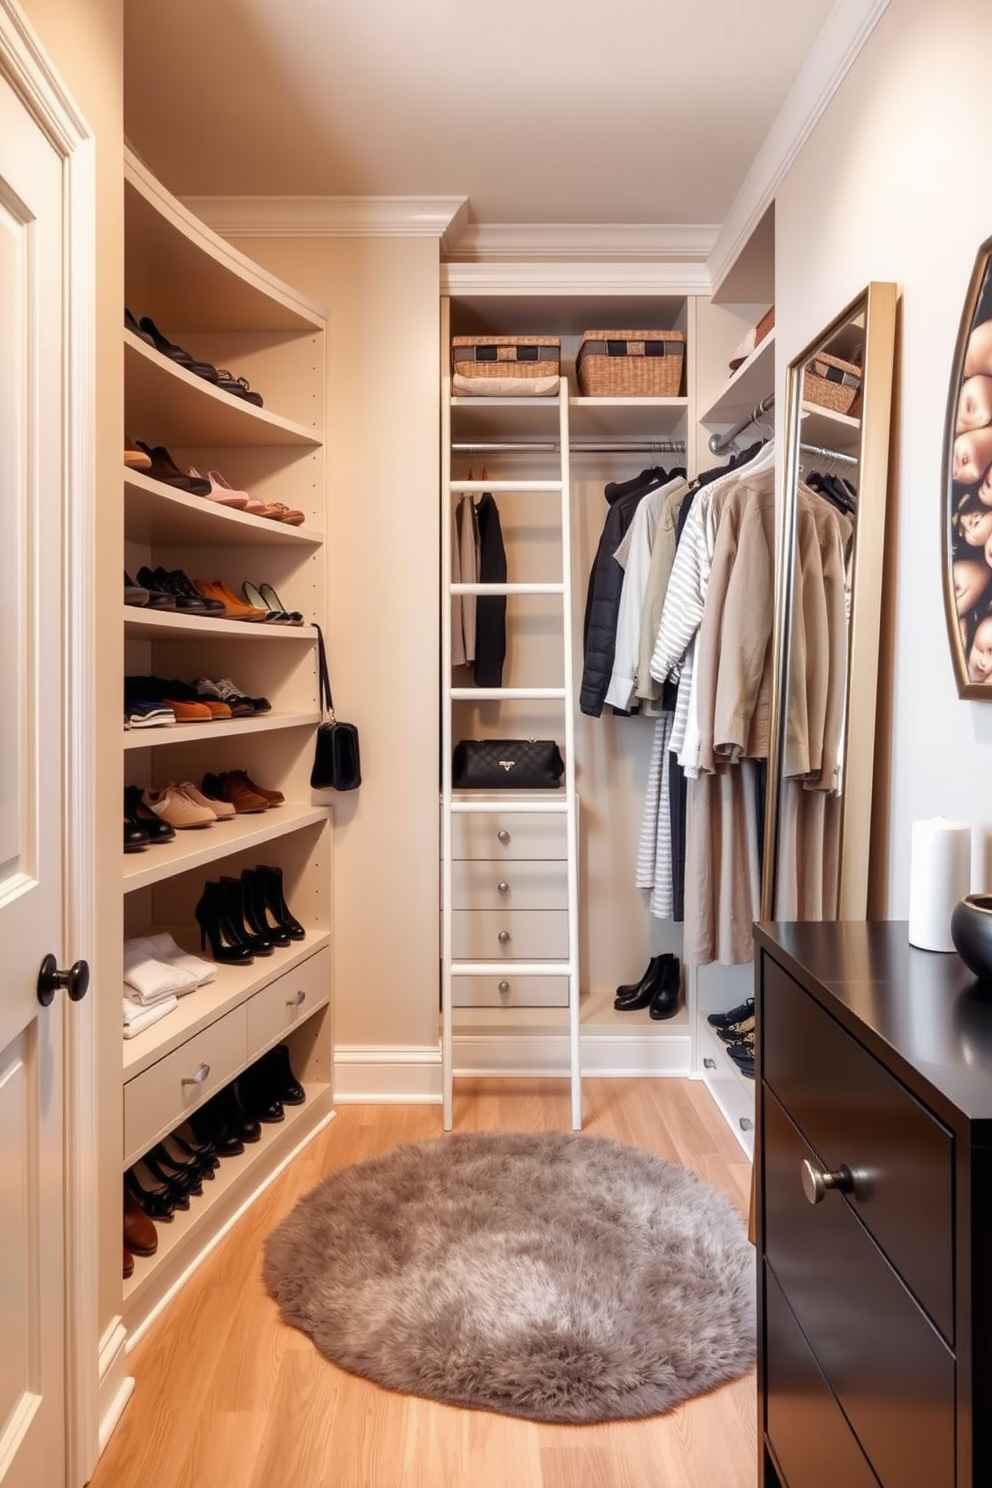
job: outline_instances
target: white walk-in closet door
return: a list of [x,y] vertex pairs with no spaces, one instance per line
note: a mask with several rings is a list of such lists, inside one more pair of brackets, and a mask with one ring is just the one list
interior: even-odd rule
[[0,926],[0,1481],[4,1488],[39,1488],[64,1482],[63,1028],[65,993],[59,989],[47,1008],[38,1000],[39,967],[50,952],[62,966],[63,872],[61,569],[63,394],[63,178],[60,158],[9,84],[0,74],[0,494]]

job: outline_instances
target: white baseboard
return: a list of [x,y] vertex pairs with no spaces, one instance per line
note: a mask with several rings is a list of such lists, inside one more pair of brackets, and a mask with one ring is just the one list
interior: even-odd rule
[[98,1451],[102,1454],[134,1389],[134,1379],[127,1374],[126,1355],[127,1334],[122,1318],[118,1316],[112,1322],[101,1339],[99,1351],[99,1385],[98,1404],[99,1412]]
[[[334,1098],[336,1104],[439,1103],[442,1097],[440,1050],[436,1048],[385,1048],[350,1046],[335,1051]],[[569,1043],[567,1033],[488,1034],[456,1034],[452,1043],[455,1077],[566,1077],[569,1072]],[[581,1036],[581,1067],[583,1075],[613,1078],[688,1076],[691,1072],[692,1042],[688,1030],[670,1035],[643,1036],[610,1034]]]

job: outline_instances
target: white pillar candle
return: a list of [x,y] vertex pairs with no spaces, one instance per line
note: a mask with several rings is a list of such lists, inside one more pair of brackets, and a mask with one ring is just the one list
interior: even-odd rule
[[951,914],[958,901],[969,893],[971,866],[971,830],[968,825],[941,817],[914,821],[912,826],[908,940],[913,946],[932,951],[950,952],[955,949],[950,934]]

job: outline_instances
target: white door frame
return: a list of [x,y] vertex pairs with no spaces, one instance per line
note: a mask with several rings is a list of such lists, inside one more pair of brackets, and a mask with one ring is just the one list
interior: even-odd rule
[[[64,851],[65,915],[61,938],[68,964],[79,958],[92,959],[96,943],[94,802],[95,776],[94,726],[95,574],[94,518],[96,185],[94,139],[15,0],[0,0],[0,73],[6,77],[62,159],[65,187],[64,425],[61,431],[64,500],[62,538],[67,586],[63,625],[63,783],[67,808]],[[66,1003],[64,1119],[65,1124],[66,1326],[66,1484],[81,1485],[89,1479],[98,1457],[98,1204],[94,1167],[98,1153],[96,1057],[96,986],[80,1004]]]

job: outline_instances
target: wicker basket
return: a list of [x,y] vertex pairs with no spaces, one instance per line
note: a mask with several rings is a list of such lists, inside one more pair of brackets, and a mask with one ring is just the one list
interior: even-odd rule
[[844,415],[850,412],[861,389],[862,368],[858,365],[824,353],[818,353],[806,364],[803,382],[803,397],[805,401]]
[[673,330],[636,331],[632,330],[585,331],[582,337],[576,363],[578,388],[582,395],[596,397],[677,397],[681,389],[685,342],[683,333]]
[[452,364],[454,373],[468,379],[534,379],[558,376],[560,372],[560,340],[546,336],[454,336],[452,340]]
[[755,327],[755,350],[775,326],[775,307],[773,304],[766,313],[760,318]]

